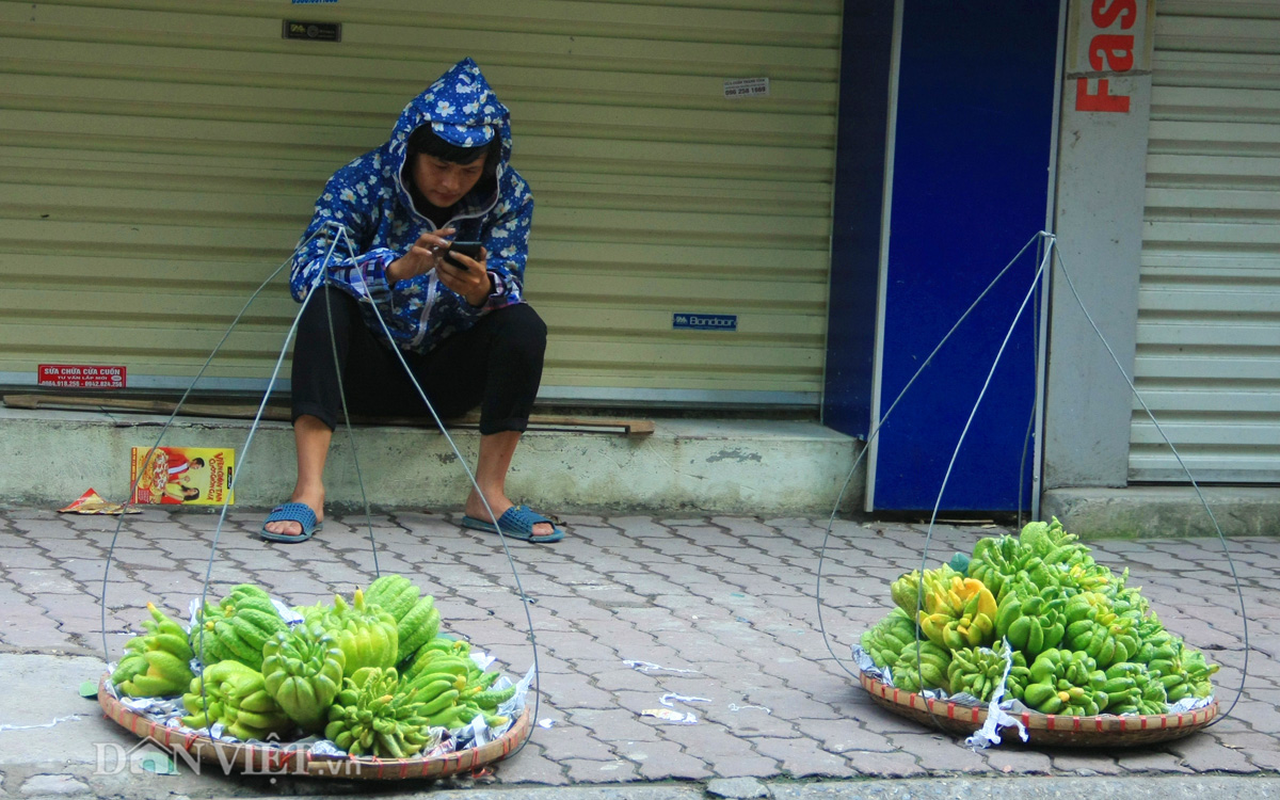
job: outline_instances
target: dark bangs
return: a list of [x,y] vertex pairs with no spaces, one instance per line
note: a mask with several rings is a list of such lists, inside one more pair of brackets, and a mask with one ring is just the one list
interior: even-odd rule
[[433,132],[428,124],[415,129],[407,139],[407,153],[410,158],[420,153],[446,162],[464,165],[473,163],[483,155],[488,154],[484,171],[486,176],[491,177],[496,173],[497,165],[501,158],[501,137],[497,135],[487,144],[476,147],[465,147],[454,144],[442,138]]

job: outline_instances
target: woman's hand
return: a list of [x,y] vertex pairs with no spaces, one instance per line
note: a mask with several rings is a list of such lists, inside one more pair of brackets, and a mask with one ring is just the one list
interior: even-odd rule
[[449,248],[450,240],[446,237],[455,234],[455,229],[447,228],[435,232],[422,234],[405,254],[387,266],[385,272],[389,285],[424,274],[438,267],[442,260],[441,253]]
[[470,305],[477,307],[484,305],[492,289],[491,281],[487,272],[487,251],[482,248],[479,261],[457,252],[449,257],[454,261],[445,260],[444,255],[452,243],[447,237],[457,233],[451,227],[431,233],[423,233],[407,253],[387,266],[385,273],[389,284],[422,275],[434,269],[440,282],[453,291],[465,298]]
[[459,253],[450,254],[447,258],[442,255],[440,261],[443,267],[436,270],[437,278],[447,287],[463,297],[473,307],[483,306],[492,290],[491,282],[487,270],[487,250],[482,249],[478,260]]

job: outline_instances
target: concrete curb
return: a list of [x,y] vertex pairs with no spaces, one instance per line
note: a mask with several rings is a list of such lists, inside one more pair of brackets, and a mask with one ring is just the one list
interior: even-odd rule
[[[654,433],[643,437],[576,432],[532,431],[524,435],[507,480],[508,496],[547,512],[570,513],[576,510],[696,509],[700,512],[778,515],[798,513],[830,514],[863,443],[813,422],[770,420],[661,420]],[[14,504],[59,509],[92,487],[109,500],[122,500],[128,492],[130,448],[153,446],[168,418],[162,416],[0,409],[0,448],[12,455],[0,475],[0,497]],[[373,508],[460,508],[470,490],[469,480],[444,436],[425,428],[360,426],[350,438],[344,428],[336,432],[326,469],[327,503],[334,509],[363,509],[366,495]],[[236,450],[235,506],[269,509],[289,497],[295,473],[292,427],[282,422],[264,422],[248,441],[249,420],[178,417],[164,435],[162,444],[183,447],[230,447]],[[473,466],[479,438],[477,430],[450,431],[465,459]],[[860,502],[865,471],[860,469],[843,497],[846,510]]]
[[[1058,517],[1068,531],[1086,538],[1157,538],[1218,537],[1215,521],[1225,536],[1280,536],[1280,487],[1201,487],[1204,504],[1191,486],[1146,486],[1120,489],[1088,488],[1068,488],[1046,491],[1042,498],[1042,518]],[[1204,509],[1206,502],[1213,517]]]

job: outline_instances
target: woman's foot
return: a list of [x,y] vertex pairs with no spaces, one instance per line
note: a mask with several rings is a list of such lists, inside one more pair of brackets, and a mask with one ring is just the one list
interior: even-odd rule
[[[464,507],[464,514],[469,517],[486,522],[492,522],[489,512],[477,493],[473,490]],[[495,518],[499,518],[515,505],[503,495],[495,498],[489,498],[489,505]],[[555,525],[549,522],[539,522],[533,526],[532,534],[535,539],[552,535],[556,530]]]
[[[263,531],[281,537],[295,538],[301,540],[308,538],[310,534],[301,522],[292,519],[267,522],[263,527]],[[290,502],[302,503],[309,507],[315,516],[315,526],[311,532],[320,527],[323,522],[323,511],[324,497],[323,493],[318,494],[312,493],[296,492],[290,497]]]

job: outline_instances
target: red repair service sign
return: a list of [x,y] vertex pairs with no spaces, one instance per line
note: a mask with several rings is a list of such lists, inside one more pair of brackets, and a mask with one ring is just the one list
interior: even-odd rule
[[38,368],[38,385],[68,388],[115,389],[126,388],[126,367],[120,366],[40,364]]

